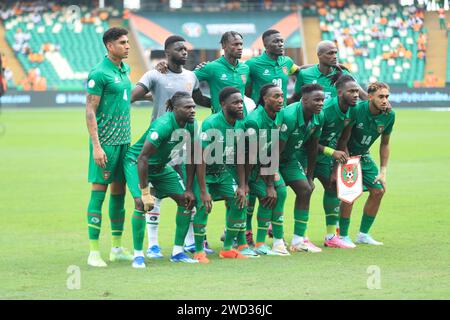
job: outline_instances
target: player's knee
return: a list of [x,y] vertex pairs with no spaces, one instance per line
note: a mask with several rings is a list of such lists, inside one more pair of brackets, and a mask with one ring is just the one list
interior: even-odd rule
[[144,205],[141,199],[139,198],[135,198],[134,200],[135,206],[135,210],[144,211]]
[[382,199],[381,198],[383,197],[384,193],[385,192],[383,188],[379,188],[375,189],[372,189],[371,193],[374,197]]
[[299,188],[299,189],[296,193],[297,196],[303,199],[305,198],[309,198],[310,197],[312,193],[312,188],[308,185],[310,184],[306,184]]

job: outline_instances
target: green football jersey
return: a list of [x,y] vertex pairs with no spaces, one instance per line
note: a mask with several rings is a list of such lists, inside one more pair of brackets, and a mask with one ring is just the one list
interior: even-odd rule
[[116,65],[106,56],[103,61],[93,68],[88,75],[87,88],[88,94],[96,95],[101,97],[96,113],[99,141],[101,145],[118,145],[127,144],[131,142],[130,131],[131,131],[130,118],[131,82],[129,78],[130,69],[128,65],[122,62],[121,69]]
[[371,115],[369,108],[369,101],[362,101],[353,108],[350,109],[350,114],[349,118],[350,120],[349,125],[353,125],[350,138],[347,145],[350,155],[363,155],[368,154],[371,146],[380,135],[383,134],[387,135],[391,134],[395,120],[395,113],[393,110],[387,114],[383,113],[379,115]]
[[[209,84],[212,107],[212,112],[216,113],[222,110],[219,99],[219,93],[224,87],[231,86],[239,89],[244,98],[246,84],[249,76],[249,67],[244,63],[239,62],[236,66],[231,65],[223,56],[207,64],[200,69],[194,71],[199,81],[205,81]],[[244,115],[248,114],[244,106]]]
[[[319,65],[318,64],[308,68],[300,70],[297,76],[297,79],[295,85],[294,92],[300,95],[301,93],[301,87],[306,84],[320,84],[324,89],[325,98],[326,100],[337,96],[337,91],[335,86],[331,84],[331,77],[337,72],[337,68],[333,68],[333,70],[330,74],[326,75],[322,74],[319,69]],[[343,69],[343,74],[347,74],[352,75],[347,71]]]
[[[201,134],[200,136],[202,143],[202,148],[207,148],[210,144],[215,143],[213,144],[219,143],[221,147],[222,156],[221,160],[217,159],[219,163],[214,162],[206,165],[206,174],[214,174],[222,172],[228,167],[228,169],[235,170],[237,158],[237,151],[241,151],[236,146],[241,142],[238,140],[244,138],[244,125],[243,120],[237,120],[234,126],[228,123],[223,112],[223,110],[206,118],[202,124]],[[216,154],[211,150],[209,153],[213,158]],[[246,152],[244,143],[242,152]],[[239,129],[241,130],[239,135]]]
[[[271,154],[272,134],[272,130],[278,130],[276,133],[276,138],[279,138],[279,130],[281,126],[282,122],[282,113],[280,112],[277,113],[275,119],[271,119],[268,115],[263,106],[259,105],[244,119],[245,128],[248,139],[250,143],[258,142],[258,155],[257,162],[261,165],[259,157],[260,153],[270,156]],[[261,145],[260,146],[260,142],[265,144]],[[247,150],[248,153],[251,150]]]
[[184,134],[189,134],[191,139],[195,139],[195,134],[196,122],[192,123],[187,123],[184,128],[180,128],[177,123],[173,112],[168,112],[153,121],[142,137],[132,146],[128,150],[127,156],[134,160],[137,160],[146,140],[150,141],[154,146],[158,148],[158,152],[149,157],[148,162],[149,166],[155,166],[163,168],[166,164],[176,157],[182,147],[183,134],[183,130],[180,130],[180,134],[172,134],[178,129],[184,129]]
[[251,97],[256,104],[258,103],[261,88],[265,85],[270,83],[279,86],[282,90],[284,94],[284,101],[286,105],[287,93],[287,87],[289,76],[297,71],[298,67],[289,56],[279,56],[276,61],[272,59],[264,52],[260,56],[251,58],[245,62],[250,68],[249,80],[252,84],[252,90]]
[[345,119],[348,119],[350,115],[350,109],[353,107],[349,107],[345,115],[340,109],[337,96],[326,101],[322,111],[324,115],[324,123],[319,141],[319,144],[335,149],[337,145],[337,142],[340,137],[345,126]]
[[300,101],[290,105],[281,111],[283,120],[280,132],[280,140],[286,142],[285,147],[280,157],[280,162],[282,163],[294,159],[299,159],[300,151],[305,142],[309,140],[311,137],[316,138],[320,137],[324,120],[323,112],[317,114],[313,114],[311,120],[306,124],[304,121],[302,101]]

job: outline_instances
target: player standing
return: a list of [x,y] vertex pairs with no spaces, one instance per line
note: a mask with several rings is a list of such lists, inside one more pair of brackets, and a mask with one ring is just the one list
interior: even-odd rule
[[[208,98],[203,96],[199,88],[199,83],[194,73],[184,68],[186,62],[188,57],[188,51],[186,45],[186,41],[183,37],[176,35],[172,35],[166,39],[164,45],[167,62],[167,71],[163,73],[153,70],[146,72],[141,78],[132,92],[131,102],[143,100],[153,100],[154,106],[153,105],[152,121],[166,113],[166,103],[177,91],[181,91],[190,93],[196,103],[203,106],[210,107],[212,101]],[[158,229],[160,218],[160,212],[161,200],[156,197],[154,208],[146,215],[146,219],[148,236],[148,249],[146,255],[150,258],[162,258],[162,255],[158,240]],[[194,245],[193,232],[190,232],[191,236],[186,238],[187,245]],[[178,164],[181,157],[169,163],[179,170]],[[192,230],[192,222],[189,230]]]
[[129,78],[130,68],[122,60],[127,58],[130,47],[127,35],[129,31],[119,28],[111,28],[104,33],[103,41],[108,52],[103,61],[91,70],[88,77],[87,88],[86,120],[90,138],[90,155],[88,180],[92,185],[91,195],[87,211],[87,215],[90,244],[90,252],[87,263],[92,266],[99,267],[106,267],[107,265],[101,257],[99,250],[99,239],[102,217],[101,212],[107,189],[109,184],[111,193],[109,205],[109,213],[112,231],[112,248],[110,254],[110,261],[123,260],[132,260],[132,256],[123,248],[121,243],[125,214],[124,204],[125,194],[125,179],[123,171],[123,159],[130,143],[130,105],[131,83]]
[[[219,92],[225,87],[229,86],[236,87],[240,92],[243,98],[245,93],[245,88],[249,75],[249,68],[246,64],[239,61],[242,56],[243,46],[243,39],[242,35],[234,31],[228,31],[223,34],[220,42],[224,51],[224,55],[217,59],[204,65],[204,66],[194,71],[199,81],[205,81],[209,84],[212,107],[212,112],[216,113],[220,111],[221,107],[219,99]],[[244,107],[244,116],[247,115],[247,111]]]
[[[309,212],[310,198],[314,188],[314,169],[319,139],[323,124],[323,113],[321,113],[324,102],[324,97],[323,88],[318,84],[308,84],[303,86],[301,90],[302,96],[302,101],[290,105],[282,111],[282,122],[280,134],[280,172],[286,184],[292,188],[296,195],[294,211],[294,234],[290,248],[291,252],[303,251],[316,253],[323,251],[313,244],[305,235],[309,218]],[[300,149],[305,145],[306,147],[309,166],[306,175],[300,162]]]
[[[368,90],[369,100],[358,103],[356,107],[352,108],[350,114],[350,121],[344,130],[338,144],[338,148],[342,150],[346,147],[350,156],[361,155],[361,164],[363,180],[363,185],[369,190],[369,196],[364,206],[362,219],[358,236],[355,243],[377,245],[382,245],[383,243],[374,240],[368,233],[374,221],[380,206],[381,200],[386,190],[386,174],[390,151],[389,141],[395,120],[395,114],[393,111],[387,112],[389,104],[388,100],[390,92],[389,85],[379,82],[374,82],[369,85]],[[342,239],[351,245],[354,245],[351,239],[348,235],[348,231],[353,204],[342,202],[341,207],[340,226]],[[370,155],[369,150],[372,145],[381,134],[380,153],[380,171]]]

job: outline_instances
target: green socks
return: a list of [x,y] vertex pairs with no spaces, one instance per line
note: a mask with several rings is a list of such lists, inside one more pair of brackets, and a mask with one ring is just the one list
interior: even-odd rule
[[95,191],[91,191],[91,195],[87,211],[88,235],[89,233],[90,247],[91,251],[98,251],[98,241],[100,233],[101,227],[101,212],[106,193],[105,191]]
[[325,216],[327,229],[327,234],[335,234],[336,230],[336,226],[339,219],[340,207],[340,201],[334,193],[324,192],[323,201],[323,207],[325,212]]
[[252,231],[252,221],[255,203],[256,203],[256,196],[252,195],[249,195],[249,197],[247,209],[246,229],[248,231]]
[[206,235],[206,227],[207,223],[208,215],[206,212],[204,205],[201,209],[197,209],[197,211],[195,215],[194,216],[193,226],[194,232],[195,246],[195,250],[197,253],[202,252],[204,251],[204,247],[203,245]]
[[125,216],[125,211],[124,207],[125,201],[125,194],[118,195],[111,195],[109,203],[109,215],[111,224],[112,234],[112,247],[121,247],[121,240],[123,231]]
[[340,217],[339,221],[340,235],[341,236],[343,237],[348,236],[348,232],[350,223],[350,218],[346,218]]
[[235,238],[238,238],[238,245],[246,244],[245,235],[245,228],[246,220],[245,222],[246,212],[245,208],[241,209],[238,208],[235,203],[235,199],[226,199],[226,228],[224,244],[224,250],[230,250],[232,247]]
[[177,206],[176,221],[175,243],[176,244],[174,245],[183,247],[186,235],[188,231],[191,218],[191,212],[190,210],[186,210],[184,206]]
[[271,221],[272,211],[273,210],[266,207],[265,207],[260,203],[258,207],[257,214],[257,220],[258,226],[256,240],[256,244],[260,243],[264,243],[266,238],[268,228]]
[[365,213],[363,213],[363,214],[360,227],[360,232],[363,233],[367,234],[369,231],[375,219],[375,216],[370,216]]
[[146,224],[145,215],[144,211],[134,210],[132,217],[132,221],[133,241],[133,247],[135,251],[142,251],[143,249],[143,245],[145,233],[145,228]]
[[309,210],[305,210],[295,209],[294,207],[294,234],[301,237],[304,237],[306,232],[308,220],[309,220]]

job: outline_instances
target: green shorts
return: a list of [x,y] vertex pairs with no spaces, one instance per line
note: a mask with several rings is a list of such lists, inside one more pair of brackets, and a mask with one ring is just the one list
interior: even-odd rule
[[279,170],[283,179],[287,183],[294,181],[301,180],[305,180],[307,179],[305,173],[301,164],[298,160],[294,159],[291,159],[286,162],[282,163],[280,163]]
[[123,168],[123,164],[126,153],[129,147],[129,144],[120,145],[112,146],[102,146],[107,158],[106,168],[102,168],[95,163],[93,156],[93,147],[91,142],[89,145],[89,158],[88,181],[89,183],[104,184],[109,184],[113,182],[125,182],[125,178]]
[[[333,167],[333,159],[330,157],[322,154],[318,154],[316,160],[316,162],[314,172],[314,177],[322,177],[326,179],[329,179],[331,175]],[[305,153],[301,155],[300,160],[299,160],[303,168],[307,168],[308,164],[307,159],[307,157]]]
[[[158,168],[153,168],[149,167],[148,176],[148,180],[155,191],[155,196],[160,199],[162,199],[175,194],[177,195],[185,193],[185,185],[182,178],[171,166],[165,165],[164,167]],[[124,161],[124,169],[127,185],[133,198],[141,198],[141,192],[139,187],[138,166],[137,161],[127,157]]]
[[[249,183],[248,183],[250,191],[250,195],[253,195],[258,197],[259,198],[263,198],[267,196],[266,189],[267,188],[266,184],[261,176],[257,177],[256,176],[255,174],[252,174],[249,179]],[[281,187],[285,187],[285,183],[282,176],[280,174],[278,170],[275,175],[274,182],[275,189],[277,189]]]
[[375,183],[373,183],[375,179],[379,172],[378,168],[376,164],[373,160],[370,155],[363,155],[360,160],[362,172],[363,180],[364,190],[366,192],[366,188],[370,188],[379,189],[383,188],[382,184],[379,181]]
[[233,199],[237,188],[237,184],[234,178],[227,170],[217,174],[210,174],[206,175],[206,184],[208,192],[211,196],[214,202],[215,201],[229,199]]

